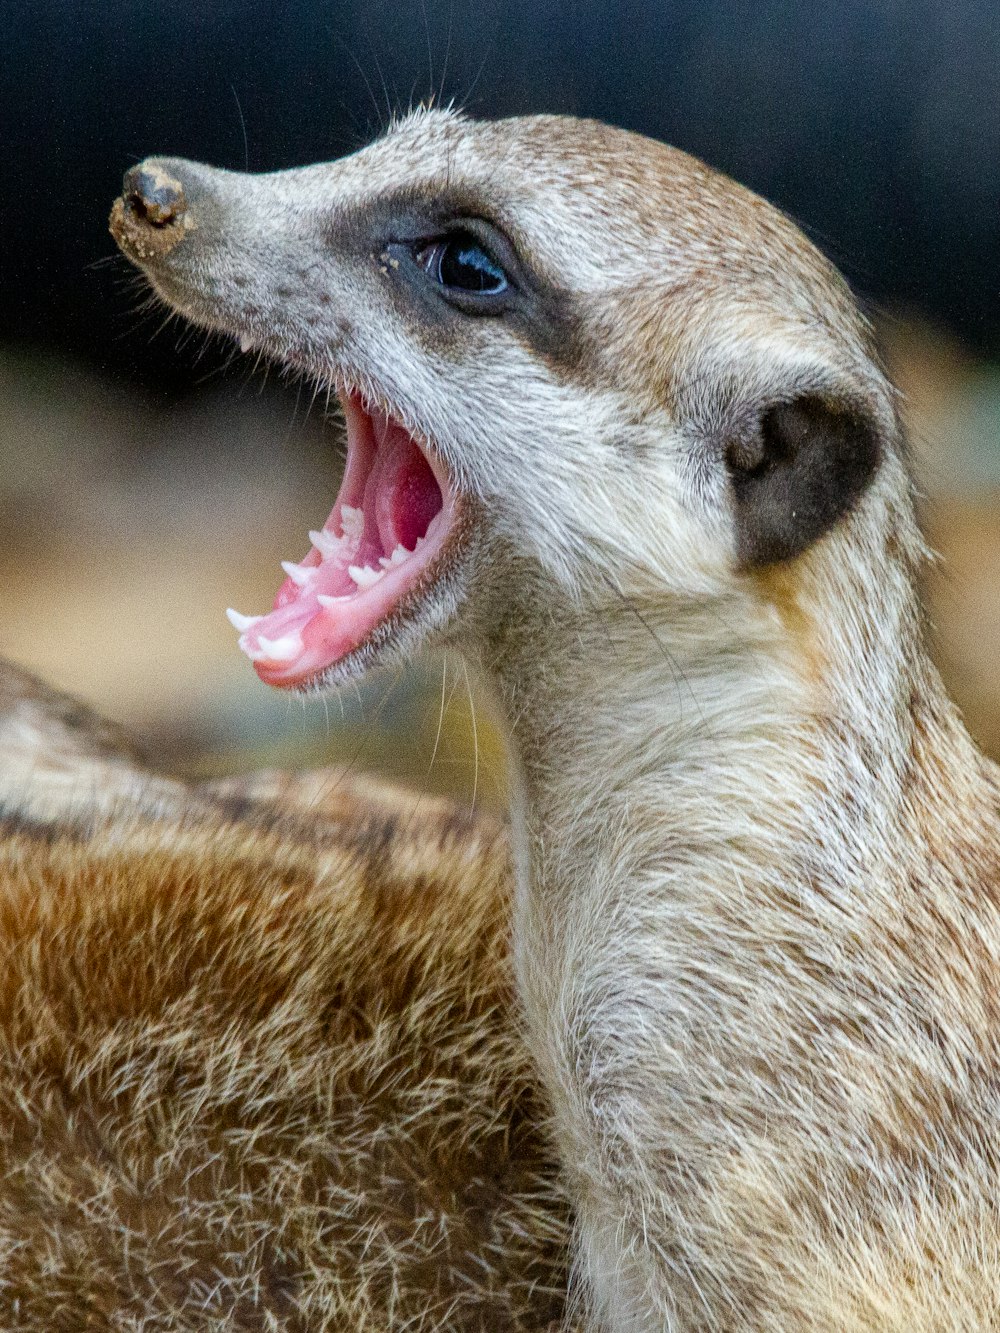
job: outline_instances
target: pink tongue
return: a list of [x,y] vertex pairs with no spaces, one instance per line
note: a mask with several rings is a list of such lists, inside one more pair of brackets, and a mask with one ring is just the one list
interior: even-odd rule
[[[367,519],[373,517],[384,554],[388,556],[400,545],[410,551],[415,549],[417,539],[426,533],[430,522],[442,507],[441,491],[428,463],[407,432],[395,423],[389,423],[372,471],[367,481],[362,505]],[[366,521],[366,537],[370,533]]]

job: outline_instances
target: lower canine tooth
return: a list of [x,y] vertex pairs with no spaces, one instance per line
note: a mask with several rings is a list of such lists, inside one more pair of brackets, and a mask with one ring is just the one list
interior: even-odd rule
[[371,586],[383,577],[384,570],[377,570],[367,567],[349,566],[347,571],[350,577],[360,589]]
[[379,563],[383,570],[401,563],[414,553],[407,549],[400,543],[393,551],[390,557],[379,557]]
[[225,610],[227,618],[234,628],[241,634],[245,633],[252,628],[262,620],[264,616],[249,616],[243,615],[231,608]]
[[307,585],[315,575],[316,567],[304,567],[289,561],[281,561],[281,567],[295,585],[301,587]]
[[288,661],[294,659],[302,650],[303,644],[300,634],[284,635],[276,640],[271,640],[259,635],[257,642],[258,649],[269,659],[275,661]]

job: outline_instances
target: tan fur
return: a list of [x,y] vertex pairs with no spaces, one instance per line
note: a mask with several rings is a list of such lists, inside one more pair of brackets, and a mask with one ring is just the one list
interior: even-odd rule
[[[0,1315],[3,1330],[208,1330],[545,1329],[560,1316],[565,1297],[566,1219],[523,1049],[510,1022],[506,842],[501,830],[436,801],[325,771],[300,779],[274,774],[193,790],[146,773],[108,749],[107,733],[23,676],[0,672]],[[121,776],[113,806],[90,799],[97,783],[107,798],[112,770]]]

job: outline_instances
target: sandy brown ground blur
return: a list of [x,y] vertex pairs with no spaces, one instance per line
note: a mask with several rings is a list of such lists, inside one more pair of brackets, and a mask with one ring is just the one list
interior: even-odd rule
[[[282,577],[278,561],[305,555],[308,529],[319,525],[332,505],[340,469],[338,431],[288,391],[235,381],[198,393],[192,405],[168,410],[63,365],[6,354],[0,362],[0,651],[133,729],[154,757],[171,770],[199,774],[235,771],[257,766],[338,763],[386,772],[411,783],[495,808],[504,798],[501,746],[485,700],[473,699],[460,661],[433,659],[341,699],[301,703],[260,686],[222,613],[229,604],[249,613],[267,608]],[[1000,367],[977,363],[941,334],[902,317],[882,324],[886,360],[904,393],[930,541],[942,558],[928,585],[940,664],[974,734],[989,751],[1000,756]]]

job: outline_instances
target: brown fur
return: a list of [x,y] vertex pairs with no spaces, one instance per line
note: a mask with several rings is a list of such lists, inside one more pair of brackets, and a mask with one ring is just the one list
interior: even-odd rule
[[[0,676],[2,772],[34,770],[18,792],[0,787],[0,1328],[35,1333],[76,1330],[371,1329],[540,1330],[562,1316],[565,1289],[566,1214],[541,1126],[544,1119],[510,1015],[505,834],[485,819],[470,820],[446,804],[327,772],[301,779],[273,774],[187,791],[110,754],[100,726],[74,732],[72,709],[12,671]],[[80,797],[111,764],[121,777],[113,811]],[[75,763],[79,788],[65,781]]]

